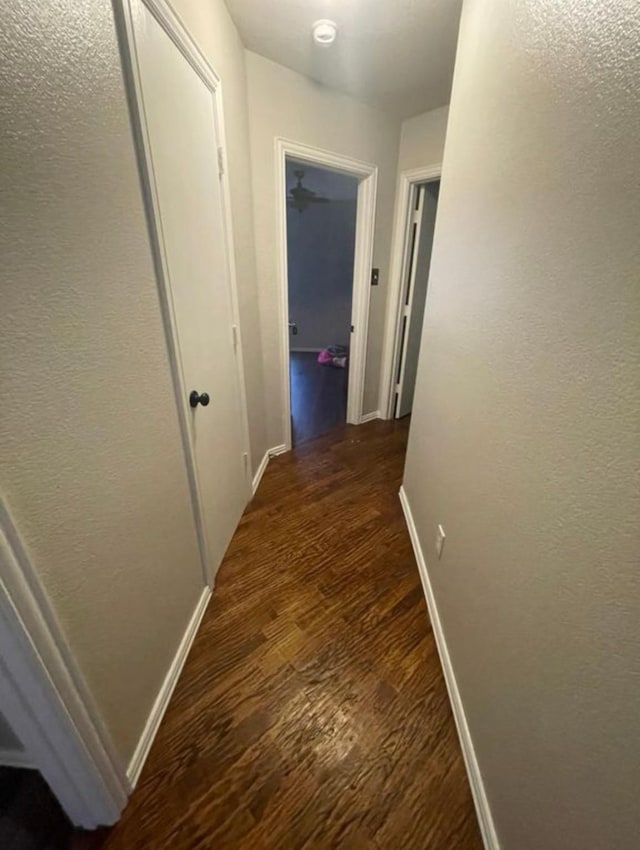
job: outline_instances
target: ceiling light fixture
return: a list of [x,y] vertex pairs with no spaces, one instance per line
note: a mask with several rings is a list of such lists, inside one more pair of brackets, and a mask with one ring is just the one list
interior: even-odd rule
[[312,29],[314,41],[318,44],[324,46],[332,44],[335,40],[337,33],[337,28],[336,23],[328,19],[321,19],[314,22]]

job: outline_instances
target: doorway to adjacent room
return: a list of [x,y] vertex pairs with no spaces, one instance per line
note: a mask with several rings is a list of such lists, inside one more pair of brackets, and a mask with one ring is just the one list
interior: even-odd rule
[[412,411],[425,310],[427,306],[427,292],[440,186],[440,166],[402,173],[400,177],[392,262],[392,287],[390,292],[381,391],[380,409],[385,418],[401,418],[409,415]]
[[287,279],[291,416],[293,446],[315,437],[346,421],[349,366],[358,179],[353,176],[286,158]]
[[338,154],[283,139],[277,139],[279,285],[281,301],[281,372],[283,403],[284,451],[341,423],[361,424],[362,415],[375,218],[377,166]]
[[409,247],[403,284],[401,321],[396,364],[396,384],[393,403],[393,418],[401,418],[410,414],[412,410],[427,294],[429,272],[440,183],[436,180],[416,186],[409,232]]

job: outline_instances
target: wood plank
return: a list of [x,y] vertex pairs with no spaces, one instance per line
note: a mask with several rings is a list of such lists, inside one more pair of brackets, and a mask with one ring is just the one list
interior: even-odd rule
[[198,850],[206,848],[351,848],[381,850],[481,850],[482,844],[419,578],[398,500],[409,423],[376,421],[356,428],[347,425],[272,460],[226,554],[213,598],[138,785],[120,823],[94,846],[109,850]]

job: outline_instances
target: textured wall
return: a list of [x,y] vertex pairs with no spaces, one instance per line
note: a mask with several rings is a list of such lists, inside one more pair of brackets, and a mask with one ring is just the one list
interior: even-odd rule
[[0,315],[1,404],[0,409],[0,478],[7,501],[74,653],[123,758],[129,759],[203,586],[167,356],[134,155],[111,8],[109,0],[57,0],[55,4],[11,1],[4,6],[1,40],[2,143],[0,155],[2,309]]
[[402,122],[398,164],[398,172],[406,170],[435,165],[442,162],[444,149],[449,107],[443,106],[406,120]]
[[[640,505],[638,472],[640,457],[640,144],[640,10],[635,0],[606,3],[487,0],[467,0],[463,15],[449,121],[421,357],[405,479],[481,769],[504,850],[634,850],[640,834],[640,713]],[[442,523],[448,536],[441,562],[433,556],[436,523]]]
[[379,166],[374,255],[374,264],[380,268],[380,285],[371,291],[370,313],[363,413],[377,409],[380,362],[389,259],[395,178],[400,127],[400,123],[383,113],[346,96],[321,86],[311,80],[246,50],[246,59],[249,99],[256,249],[261,312],[268,428],[271,446],[284,441],[282,416],[283,404],[280,368],[280,335],[276,256],[275,153],[274,139],[279,136],[371,162]]
[[252,195],[252,178],[249,142],[249,124],[244,49],[223,0],[171,0],[171,4],[189,30],[194,39],[222,80],[226,138],[226,157],[228,163],[243,354],[250,434],[252,467],[255,473],[268,447],[274,444],[268,442],[265,413],[263,358],[257,284]]

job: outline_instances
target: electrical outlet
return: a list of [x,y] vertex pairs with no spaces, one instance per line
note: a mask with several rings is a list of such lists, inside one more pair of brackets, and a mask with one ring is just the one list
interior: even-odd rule
[[442,525],[438,525],[436,539],[436,550],[438,559],[441,558],[445,540],[446,536]]

